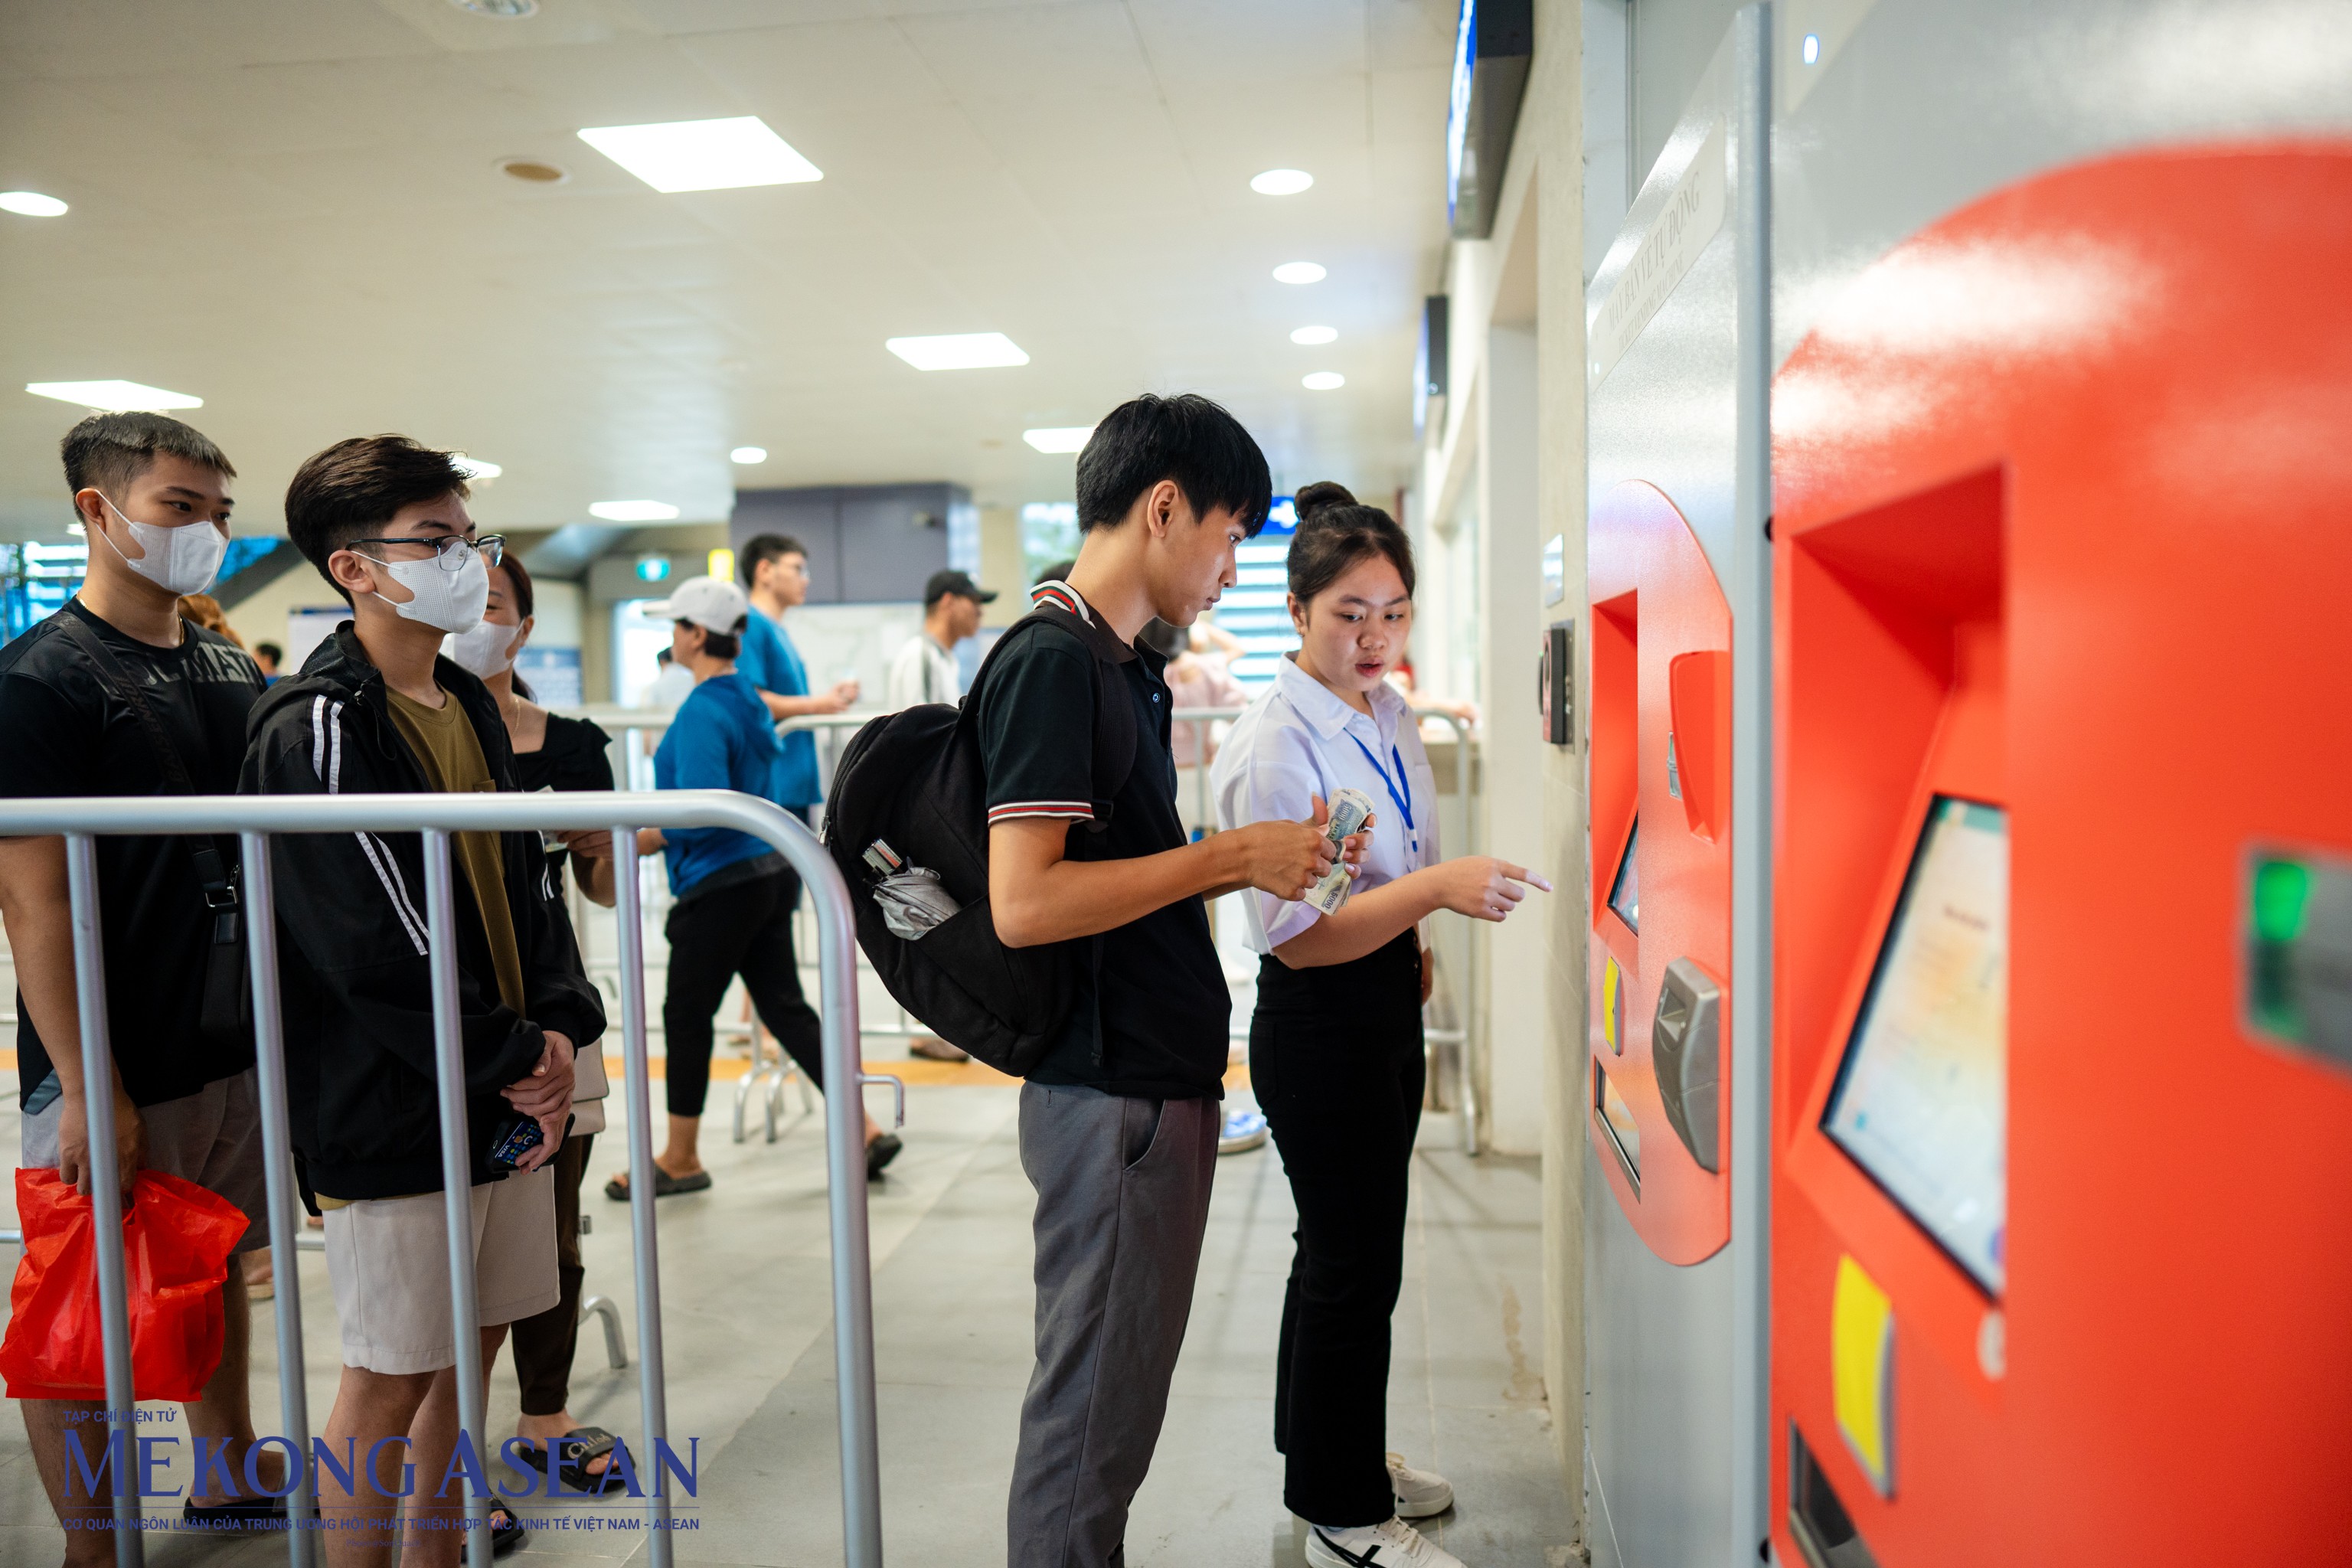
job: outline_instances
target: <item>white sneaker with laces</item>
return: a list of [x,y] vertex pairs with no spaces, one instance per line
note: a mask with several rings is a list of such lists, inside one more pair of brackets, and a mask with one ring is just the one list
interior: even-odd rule
[[1406,1520],[1418,1520],[1441,1514],[1452,1507],[1454,1500],[1452,1487],[1443,1477],[1409,1467],[1402,1455],[1391,1451],[1385,1456],[1398,1517]]
[[1306,1561],[1315,1568],[1466,1568],[1460,1560],[1425,1538],[1401,1519],[1393,1518],[1377,1526],[1334,1529],[1310,1525],[1305,1550]]

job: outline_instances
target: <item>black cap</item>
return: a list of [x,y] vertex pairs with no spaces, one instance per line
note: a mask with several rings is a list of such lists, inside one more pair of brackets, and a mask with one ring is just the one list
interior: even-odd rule
[[971,599],[982,604],[992,603],[998,595],[997,592],[982,590],[965,572],[950,569],[933,574],[927,581],[923,602],[927,608],[946,595],[953,595]]

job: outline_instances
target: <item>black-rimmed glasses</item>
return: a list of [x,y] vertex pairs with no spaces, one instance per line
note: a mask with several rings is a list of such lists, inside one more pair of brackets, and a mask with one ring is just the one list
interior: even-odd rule
[[496,567],[501,563],[505,541],[503,535],[494,534],[468,538],[453,534],[438,536],[379,537],[356,539],[350,542],[350,547],[366,543],[390,543],[428,546],[435,550],[440,569],[454,572],[461,569],[473,553],[479,552],[487,567]]

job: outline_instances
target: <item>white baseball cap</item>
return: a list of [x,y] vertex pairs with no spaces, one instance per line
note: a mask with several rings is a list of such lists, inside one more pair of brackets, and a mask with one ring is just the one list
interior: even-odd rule
[[749,600],[743,590],[730,582],[703,574],[679,582],[668,598],[644,605],[644,613],[651,618],[674,621],[688,621],[721,635],[732,633],[749,613]]

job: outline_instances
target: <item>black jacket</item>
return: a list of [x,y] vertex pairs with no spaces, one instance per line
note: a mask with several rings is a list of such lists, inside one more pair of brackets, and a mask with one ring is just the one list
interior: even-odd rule
[[[292,1139],[307,1191],[353,1201],[442,1190],[421,834],[278,834],[272,837]],[[488,936],[453,856],[461,1016],[474,1183],[499,1177],[484,1158],[494,1130],[511,1109],[497,1091],[526,1077],[544,1051],[543,1028],[565,1033],[581,1051],[593,1050],[605,1026],[600,997],[585,975],[561,906],[548,896],[550,879],[537,832],[502,834],[506,890],[523,967],[527,1017],[500,1002]],[[425,773],[393,722],[383,680],[346,623],[307,660],[300,673],[272,687],[252,710],[239,792],[269,795],[426,793]],[[515,789],[512,748],[494,700],[478,679],[444,658],[436,663],[437,683],[466,709],[499,789]]]

